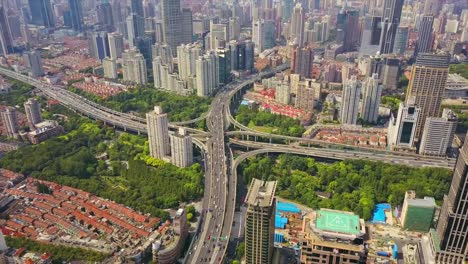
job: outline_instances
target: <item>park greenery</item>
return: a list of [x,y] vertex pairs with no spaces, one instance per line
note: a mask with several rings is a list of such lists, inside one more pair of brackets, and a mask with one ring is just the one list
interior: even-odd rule
[[12,84],[10,93],[0,94],[0,105],[17,106],[17,105],[21,107],[26,100],[31,97],[30,93],[33,87],[27,84],[22,83],[14,80],[9,79],[8,81]]
[[[79,117],[69,119],[66,129],[71,132],[36,145],[29,145],[7,154],[0,162],[0,167],[5,168],[41,179],[51,181],[81,189],[102,197],[121,203],[149,214],[167,219],[168,213],[161,209],[178,207],[180,202],[187,202],[200,198],[203,192],[203,173],[200,164],[195,164],[188,168],[179,168],[164,161],[151,158],[148,154],[148,145],[145,137],[123,133],[117,134],[111,129]],[[96,158],[103,154],[105,158],[100,159]]]
[[257,110],[258,109],[250,109],[246,106],[241,105],[235,117],[236,120],[242,124],[251,128],[264,132],[283,135],[290,136],[301,137],[305,131],[304,127],[300,125],[300,121],[286,116],[279,115]]
[[107,254],[91,250],[76,247],[72,247],[60,245],[52,244],[48,244],[31,240],[23,237],[16,237],[6,236],[5,238],[8,246],[12,248],[24,248],[28,251],[37,253],[41,254],[45,252],[50,253],[52,262],[57,264],[74,261],[85,261],[91,263],[98,263],[103,261],[110,256]]
[[451,64],[449,70],[450,73],[457,73],[461,75],[463,77],[468,79],[468,65],[467,63],[464,63],[460,64]]
[[399,104],[405,99],[398,96],[393,96],[387,95],[389,96],[382,96],[381,100],[381,104],[384,105],[389,108],[394,112],[398,110],[399,106]]
[[[418,168],[359,160],[349,160],[338,162],[332,164],[320,163],[311,158],[287,155],[281,155],[276,158],[264,156],[255,157],[243,162],[239,168],[244,183],[248,184],[253,178],[278,181],[276,194],[283,198],[292,200],[313,208],[328,208],[355,212],[365,219],[369,220],[375,204],[380,203],[389,203],[394,206],[401,205],[406,191],[414,189],[419,197],[432,196],[438,201],[442,200],[443,196],[448,190],[451,178],[451,171],[438,168]],[[317,192],[327,192],[333,196],[329,199],[318,198]]]
[[157,105],[162,107],[164,112],[168,113],[169,120],[174,122],[179,121],[184,121],[197,118],[208,111],[212,99],[200,97],[193,95],[188,96],[180,95],[147,87],[140,87],[103,99],[99,97],[72,87],[68,87],[71,91],[81,95],[89,99],[104,105],[117,111],[126,112],[135,112],[142,116],[153,109]]
[[454,111],[454,112],[457,116],[458,119],[457,124],[456,132],[461,134],[465,134],[468,130],[468,105],[442,105],[441,110],[445,108],[448,108]]

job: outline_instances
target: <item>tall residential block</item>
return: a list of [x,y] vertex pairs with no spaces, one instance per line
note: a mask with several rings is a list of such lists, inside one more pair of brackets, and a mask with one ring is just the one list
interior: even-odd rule
[[414,145],[416,129],[419,118],[421,118],[421,109],[414,104],[414,98],[412,98],[404,103],[400,103],[400,104],[396,118],[391,114],[388,130],[388,144],[391,149],[396,150],[402,149],[403,150],[414,150]]
[[468,167],[468,137],[465,137],[465,143],[461,149],[457,159],[450,188],[448,194],[444,197],[444,201],[440,213],[436,229],[437,236],[432,240],[435,253],[435,259],[437,263],[464,263],[468,256]]
[[171,151],[170,146],[170,142],[168,130],[168,123],[167,114],[163,113],[162,107],[155,106],[153,111],[146,114],[147,125],[149,144],[150,155],[155,158],[161,159],[166,157],[170,155]]
[[11,137],[16,137],[18,136],[19,124],[17,118],[16,109],[12,107],[8,107],[2,111],[1,114],[2,119],[4,128],[6,132],[6,136]]
[[218,67],[219,60],[216,54],[212,52],[210,52],[199,58],[196,62],[196,87],[198,96],[208,96],[212,94],[218,88],[219,82]]
[[371,123],[376,123],[378,119],[379,113],[379,108],[381,99],[382,87],[379,83],[379,78],[377,73],[373,73],[372,77],[367,77],[363,85],[362,112],[361,116],[364,121]]
[[264,181],[256,179],[253,179],[250,185],[245,201],[247,208],[245,220],[245,260],[247,264],[258,264],[271,263],[273,253],[274,233],[275,211],[276,204],[275,193],[277,181]]
[[458,119],[454,112],[449,109],[444,109],[441,117],[428,117],[426,120],[421,142],[419,153],[424,155],[445,156],[449,147],[451,146],[454,136]]
[[361,83],[357,79],[355,75],[353,75],[350,80],[345,83],[343,89],[343,93],[340,112],[340,120],[341,124],[356,125],[357,121],[359,106],[361,91]]
[[171,163],[179,167],[187,167],[193,164],[193,148],[192,137],[186,133],[185,129],[181,128],[175,133],[170,135],[171,155]]
[[117,32],[113,32],[108,34],[109,48],[110,58],[113,59],[117,59],[122,57],[122,54],[124,50],[124,44],[123,35]]
[[293,73],[300,74],[302,77],[307,78],[311,78],[312,76],[314,53],[312,48],[308,47],[301,48],[297,47],[297,48],[293,50],[291,57],[292,57],[291,66]]
[[31,77],[38,77],[44,75],[44,70],[43,72],[42,64],[41,55],[39,51],[38,51],[32,50],[34,51],[25,52],[23,56],[24,58],[25,63]]
[[145,58],[143,56],[140,52],[134,48],[129,50],[128,50],[123,53],[123,62],[122,66],[123,72],[123,79],[126,81],[133,82],[137,84],[144,85],[147,83],[147,70]]
[[421,139],[422,134],[425,122],[427,117],[438,117],[447,79],[450,59],[450,55],[440,54],[430,54],[422,53],[417,55],[416,62],[412,65],[411,76],[406,94],[406,100],[414,96],[415,103],[420,109],[420,116],[418,120],[416,131],[416,138]]
[[33,130],[35,129],[35,125],[43,121],[42,120],[40,105],[38,101],[33,98],[29,98],[27,102],[24,103],[24,107],[29,127]]
[[116,59],[112,59],[112,58],[107,57],[102,60],[104,71],[104,77],[107,78],[112,79],[116,79],[118,78],[117,69],[117,64]]
[[280,84],[280,85],[276,87],[275,98],[277,101],[283,104],[288,105],[290,102],[291,92],[291,88],[290,84],[286,81],[285,81]]
[[314,103],[316,98],[314,98],[316,92],[314,88],[311,84],[312,80],[304,80],[306,81],[299,82],[297,86],[296,95],[295,107],[308,112],[312,112],[314,107]]

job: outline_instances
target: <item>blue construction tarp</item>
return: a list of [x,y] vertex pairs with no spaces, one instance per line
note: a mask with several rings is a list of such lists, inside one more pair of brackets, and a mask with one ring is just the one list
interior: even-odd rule
[[388,204],[376,204],[373,211],[373,215],[371,221],[373,223],[385,223],[386,221],[385,211],[391,209],[391,206]]
[[241,102],[241,106],[242,105],[248,106],[249,105],[249,101],[247,100],[242,100]]
[[288,219],[286,217],[282,217],[278,212],[276,212],[275,217],[275,228],[284,229],[285,229],[285,225],[288,223]]
[[276,210],[279,211],[291,213],[299,213],[301,212],[299,208],[295,205],[290,203],[278,202],[277,202],[276,206]]
[[274,238],[274,242],[278,243],[282,243],[286,240],[284,240],[284,235],[280,233],[276,233],[275,231]]

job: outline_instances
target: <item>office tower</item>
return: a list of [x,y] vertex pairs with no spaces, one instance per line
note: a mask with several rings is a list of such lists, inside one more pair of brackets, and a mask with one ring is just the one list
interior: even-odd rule
[[180,0],[161,0],[161,9],[162,25],[163,41],[169,45],[174,56],[178,45],[179,46],[181,44],[190,43],[192,35],[186,36],[187,33],[193,31],[191,20],[191,13],[187,8],[181,11],[180,4]]
[[167,114],[163,113],[162,107],[155,106],[153,111],[146,114],[147,125],[149,144],[150,155],[155,158],[161,159],[165,157],[170,155],[170,142],[168,130],[168,123]]
[[263,50],[273,48],[275,45],[275,34],[276,36],[275,22],[272,20],[267,20],[261,19],[263,20],[258,20],[253,23],[253,35],[252,39],[255,44],[255,53],[261,53]]
[[104,30],[109,31],[115,30],[114,29],[114,22],[113,18],[112,7],[110,3],[109,2],[105,2],[100,4],[96,6],[96,12],[98,23],[102,26]]
[[400,55],[404,55],[404,54],[406,50],[408,40],[409,30],[407,26],[399,26],[397,29],[396,33],[394,46],[393,51],[393,53]]
[[444,109],[441,117],[428,117],[426,120],[420,146],[419,153],[423,155],[445,156],[449,147],[451,147],[455,132],[457,123],[457,116],[449,109]]
[[412,65],[411,76],[407,92],[406,98],[415,97],[415,103],[421,110],[420,119],[419,117],[416,132],[416,138],[421,139],[422,131],[424,127],[424,123],[427,117],[438,117],[440,107],[448,74],[448,70],[450,59],[450,55],[442,54],[428,54],[422,53],[417,55],[416,62]]
[[291,89],[290,84],[286,81],[285,81],[280,84],[280,85],[276,87],[275,98],[277,101],[283,104],[288,105],[290,102],[291,93]]
[[[122,14],[120,2],[119,0],[115,0],[111,3],[112,11],[112,19],[116,28],[118,28],[118,25],[124,21],[124,18]],[[122,33],[121,31],[120,33]]]
[[379,81],[378,74],[374,73],[371,77],[367,77],[363,85],[362,113],[361,117],[365,122],[372,123],[376,123],[378,119],[379,113],[379,107],[381,98],[382,86],[383,85],[379,85]]
[[107,35],[109,43],[109,50],[110,58],[113,59],[117,59],[122,57],[122,54],[124,50],[124,44],[123,35],[117,32],[112,32]]
[[240,37],[240,30],[241,28],[240,21],[239,17],[235,16],[237,17],[231,17],[230,16],[228,26],[229,24],[229,40],[238,40]]
[[8,137],[17,137],[18,135],[19,126],[17,118],[16,109],[12,107],[6,107],[1,113],[1,115],[7,138]]
[[229,29],[227,21],[222,21],[218,23],[216,23],[212,20],[210,21],[209,44],[209,48],[206,49],[216,50],[217,48],[224,47],[229,39]]
[[431,14],[435,16],[439,13],[439,10],[441,1],[437,0],[425,0],[424,4],[424,8],[423,10],[424,14]]
[[421,20],[419,27],[418,34],[418,39],[416,45],[415,52],[415,56],[416,56],[420,53],[428,53],[432,51],[433,33],[433,28],[434,16],[430,15],[424,15]]
[[218,67],[219,62],[217,56],[213,53],[210,52],[200,57],[196,62],[196,80],[197,96],[207,96],[211,95],[218,86],[219,82]]
[[26,52],[23,55],[26,66],[28,69],[30,76],[35,78],[36,77],[42,76],[44,73],[42,66],[41,55],[39,51],[32,50],[34,51]]
[[145,59],[147,67],[147,68],[151,68],[153,58],[152,57],[152,47],[153,43],[151,38],[143,36],[144,37],[138,37],[136,40],[136,46]]
[[136,46],[136,42],[139,37],[144,37],[144,22],[145,22],[143,17],[139,16],[136,14],[132,14],[127,17],[126,22],[128,38],[129,43],[130,47],[134,47]]
[[396,35],[396,31],[399,25],[402,9],[403,4],[404,0],[384,0],[382,22],[382,32],[380,40],[380,53],[385,54],[392,53],[394,45]]
[[436,228],[437,240],[433,239],[435,254],[435,259],[436,263],[464,263],[468,255],[468,205],[468,143],[468,137],[465,137],[465,143],[461,149],[457,159],[450,188],[448,195],[445,195],[443,203]]
[[275,212],[276,204],[275,193],[277,181],[264,181],[256,179],[253,179],[250,185],[245,201],[247,208],[245,223],[245,260],[247,264],[256,264],[271,263],[273,253]]
[[36,25],[43,26],[47,28],[54,28],[55,26],[55,20],[53,14],[51,5],[50,0],[29,0],[29,5],[31,12],[31,18],[30,23]]
[[360,54],[367,55],[373,55],[380,51],[380,39],[382,31],[381,26],[381,22],[382,18],[379,16],[372,15],[368,15],[364,17],[361,42],[361,45],[359,50]]
[[12,38],[15,39],[21,37],[21,20],[19,15],[15,14],[13,15],[8,15],[7,19],[10,26],[10,31],[12,35]]
[[83,23],[83,11],[82,0],[69,0],[69,11],[71,26],[71,28],[75,30],[76,31],[83,31],[84,24]]
[[300,3],[297,3],[293,10],[293,12],[291,16],[290,29],[289,36],[290,34],[290,40],[299,45],[302,45],[303,41],[304,26],[305,18],[305,12]]
[[123,75],[123,79],[126,81],[133,82],[137,84],[144,85],[147,83],[147,70],[145,58],[143,56],[140,52],[134,48],[126,51],[123,54],[123,61],[122,65]]
[[302,48],[298,47],[297,48],[293,50],[291,66],[292,72],[300,75],[305,78],[311,78],[312,74],[314,55],[313,51],[311,47],[306,47]]
[[231,80],[231,57],[230,50],[227,48],[223,48],[225,49],[220,49],[216,50],[216,55],[218,62],[218,67],[217,65],[218,73],[219,84],[228,84]]
[[299,82],[297,86],[296,93],[296,98],[295,107],[308,112],[312,112],[313,111],[315,99],[319,99],[318,98],[314,98],[315,96],[315,89],[310,85],[311,81],[307,80],[308,81]]
[[343,93],[340,112],[341,112],[340,116],[340,120],[341,124],[346,125],[346,124],[351,125],[356,125],[357,121],[359,106],[361,91],[361,83],[357,79],[355,75],[353,75],[350,80],[346,81],[343,87]]
[[183,44],[177,47],[177,52],[179,75],[182,80],[186,80],[188,77],[196,75],[196,61],[202,54],[202,47],[195,43],[191,44]]
[[13,40],[8,20],[6,15],[6,11],[4,6],[0,6],[0,49],[1,55],[6,55],[12,52],[13,52]]
[[144,17],[144,12],[142,0],[133,0],[129,1],[131,2],[130,9],[131,7],[131,13],[135,14],[141,17]]
[[263,25],[264,25],[262,20],[254,20],[252,26],[252,40],[255,44],[255,53],[258,54],[262,52],[263,50],[263,39],[264,41],[263,35],[264,31],[263,29]]
[[107,33],[108,32],[102,31],[98,32],[91,32],[89,35],[88,39],[89,51],[89,55],[97,59],[97,60],[101,60],[106,57],[110,57],[109,43]]
[[189,167],[193,162],[193,148],[192,137],[186,133],[185,128],[181,128],[175,133],[170,135],[171,153],[171,163],[179,167]]
[[144,2],[143,0],[143,7],[144,17],[147,18],[155,18],[156,15],[155,8],[154,4],[150,2],[145,0]]
[[28,122],[28,124],[31,130],[35,129],[35,125],[38,123],[42,122],[42,119],[40,105],[38,101],[33,98],[29,98],[27,102],[24,103],[24,107]]
[[117,64],[116,59],[112,59],[112,58],[107,57],[102,60],[104,71],[104,77],[107,78],[112,79],[116,79],[118,78],[117,71]]
[[342,11],[338,14],[337,23],[338,34],[340,34],[340,28],[343,32],[341,37],[337,35],[337,37],[342,38],[343,48],[345,52],[353,51],[357,49],[359,42],[360,34],[359,15],[359,11],[355,10],[345,10],[347,11]]
[[388,130],[388,144],[392,150],[404,149],[414,149],[415,136],[418,121],[421,117],[421,108],[415,105],[414,100],[414,96],[405,102],[400,104],[396,118],[391,114]]

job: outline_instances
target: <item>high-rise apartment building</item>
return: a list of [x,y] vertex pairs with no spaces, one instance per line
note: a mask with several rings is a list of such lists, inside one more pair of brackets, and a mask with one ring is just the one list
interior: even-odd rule
[[124,50],[124,44],[123,35],[117,32],[113,32],[108,34],[109,48],[110,58],[113,59],[117,59],[122,57],[122,54]]
[[116,79],[118,78],[117,69],[117,64],[116,59],[112,59],[112,58],[107,57],[102,60],[102,61],[104,72],[104,77],[107,78],[112,79]]
[[2,111],[1,114],[2,119],[4,128],[5,128],[7,138],[8,137],[14,137],[14,138],[18,137],[18,134],[19,126],[17,118],[16,109],[13,107],[8,107]]
[[421,110],[416,129],[416,138],[421,139],[423,128],[427,117],[438,117],[439,111],[445,88],[448,73],[448,69],[450,60],[450,56],[445,54],[428,54],[422,53],[417,56],[416,61],[412,67],[410,79],[406,97],[407,101],[410,97],[414,97],[415,103]]
[[404,0],[384,0],[383,8],[382,23],[382,29],[380,41],[380,53],[385,54],[392,53],[393,51],[396,36],[396,32],[399,25],[402,11],[403,4]]
[[147,83],[147,70],[145,58],[143,56],[137,49],[133,48],[124,52],[122,58],[123,56],[123,62],[122,66],[123,72],[123,79],[126,81],[134,82],[134,83],[143,85]]
[[5,56],[10,53],[13,52],[13,38],[12,36],[10,27],[5,8],[4,6],[0,6],[0,49],[1,55]]
[[44,70],[43,72],[42,64],[41,55],[39,51],[33,50],[34,51],[25,52],[23,55],[25,63],[31,77],[38,77],[44,75]]
[[415,56],[416,56],[421,53],[428,53],[432,51],[433,35],[433,27],[434,17],[433,15],[425,14],[427,15],[423,15],[419,25],[418,34],[418,39],[416,45],[415,52]]
[[291,92],[291,88],[290,84],[286,81],[285,81],[276,87],[275,98],[277,101],[283,104],[287,104],[286,105],[290,103]]
[[289,31],[290,39],[290,40],[294,42],[299,45],[302,45],[303,41],[304,28],[305,18],[305,13],[303,8],[301,4],[297,3],[293,10],[291,17],[290,28],[290,33]]
[[218,66],[219,61],[215,53],[210,52],[199,58],[196,62],[196,80],[197,96],[208,96],[212,94],[218,86],[219,83]]
[[207,43],[207,49],[215,50],[221,47],[224,47],[229,40],[229,30],[228,21],[226,20],[222,20],[218,22],[216,22],[212,19],[211,21],[210,19],[210,31],[208,35],[209,37],[209,43]]
[[340,120],[341,124],[346,125],[346,124],[351,125],[356,125],[357,121],[361,91],[361,83],[357,79],[355,75],[353,75],[350,80],[345,83],[343,87],[343,93],[340,112]]
[[91,56],[98,60],[101,60],[105,58],[110,56],[109,42],[108,39],[107,32],[103,31],[99,31],[101,32],[91,32],[89,35],[88,40],[89,52],[90,56]]
[[184,44],[177,47],[177,55],[178,61],[179,75],[182,80],[186,80],[190,76],[196,76],[196,62],[202,54],[202,47],[198,44],[195,43],[191,44]]
[[374,73],[371,77],[367,77],[365,81],[362,86],[363,86],[363,92],[361,116],[363,120],[369,123],[376,123],[378,119],[379,113],[379,109],[381,97],[382,89],[382,85],[379,84],[378,74]]
[[311,84],[312,80],[309,79],[298,83],[296,91],[296,97],[295,106],[298,108],[308,112],[312,112],[314,107],[315,99],[317,99],[318,98],[314,98],[316,93],[314,88]]
[[179,167],[187,167],[193,164],[193,148],[192,137],[186,133],[185,128],[181,128],[175,133],[170,135],[171,155],[171,163]]
[[300,74],[302,77],[307,78],[311,78],[312,76],[313,65],[314,55],[313,49],[310,47],[306,47],[302,48],[298,47],[297,48],[293,50],[293,54],[291,56],[292,59],[291,64],[291,68],[293,73]]
[[83,4],[82,0],[69,0],[69,13],[70,21],[72,29],[76,30],[77,31],[83,31],[84,26],[83,19],[83,8],[82,4]]
[[352,51],[356,50],[358,46],[360,37],[359,12],[360,11],[354,10],[343,10],[338,14],[337,21],[337,40],[343,43],[343,49],[345,52]]
[[276,185],[276,181],[264,181],[256,179],[253,179],[250,185],[245,201],[247,208],[245,223],[245,260],[247,264],[258,264],[271,263],[273,253],[274,233],[275,212],[276,202],[275,195]]
[[463,264],[468,257],[468,169],[468,137],[465,137],[465,143],[461,149],[457,159],[449,192],[444,198],[444,202],[442,206],[438,221],[436,230],[437,236],[433,238],[433,251],[435,251],[435,259],[436,263],[452,263]]
[[30,23],[36,25],[43,26],[47,28],[54,28],[55,26],[55,21],[50,0],[29,0],[29,5],[31,12],[31,18]]
[[161,159],[166,157],[170,155],[170,142],[168,130],[168,123],[167,114],[163,113],[162,107],[155,106],[153,111],[146,114],[147,125],[149,144],[150,155],[155,158]]
[[28,122],[29,127],[30,127],[32,131],[34,129],[36,124],[37,124],[43,121],[42,120],[40,105],[38,101],[33,98],[29,98],[27,102],[24,103],[24,107]]
[[458,119],[451,109],[444,109],[441,117],[428,117],[426,120],[424,130],[422,136],[420,148],[418,153],[425,155],[441,156],[445,156],[447,152],[447,149],[451,146],[454,136]]
[[388,130],[388,144],[392,150],[396,150],[400,149],[409,150],[414,150],[414,145],[416,129],[419,118],[421,118],[421,110],[418,106],[414,104],[414,98],[411,98],[404,103],[400,103],[400,104],[396,118],[391,114]]

